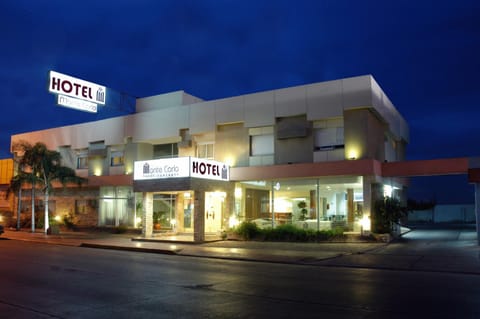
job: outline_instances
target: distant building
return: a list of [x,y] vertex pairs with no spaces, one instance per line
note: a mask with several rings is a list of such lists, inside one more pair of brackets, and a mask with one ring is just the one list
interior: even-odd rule
[[[202,241],[206,233],[216,233],[237,221],[250,220],[265,228],[284,223],[291,223],[303,228],[326,229],[338,224],[357,230],[359,220],[370,215],[374,201],[384,194],[402,196],[405,184],[403,179],[382,177],[380,166],[385,162],[404,161],[409,132],[407,123],[372,77],[368,75],[207,101],[180,91],[137,99],[135,114],[91,122],[14,135],[11,139],[12,144],[24,140],[34,143],[40,141],[62,154],[64,165],[74,168],[79,176],[89,177],[89,184],[80,188],[57,189],[51,197],[52,214],[70,214],[78,224],[88,226],[117,226],[142,227],[145,236],[151,236],[154,222],[160,224],[161,229],[192,234],[197,241]],[[29,210],[30,197],[27,188],[22,197],[25,210]]]

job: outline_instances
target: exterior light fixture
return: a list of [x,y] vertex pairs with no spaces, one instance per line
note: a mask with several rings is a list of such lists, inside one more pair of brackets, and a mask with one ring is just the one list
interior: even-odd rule
[[371,221],[369,216],[365,214],[359,222],[361,227],[361,233],[362,235],[367,234],[370,232],[371,228]]
[[239,221],[236,216],[232,215],[229,219],[229,227],[232,228],[236,227],[239,223]]

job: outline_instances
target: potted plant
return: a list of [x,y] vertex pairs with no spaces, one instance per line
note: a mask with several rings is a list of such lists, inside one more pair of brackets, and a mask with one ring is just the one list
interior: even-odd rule
[[306,210],[307,205],[305,201],[302,201],[297,204],[297,205],[300,210],[300,213],[299,220],[303,220],[302,221],[306,219],[306,216],[308,212],[307,208]]
[[160,213],[159,211],[155,211],[154,213],[153,211],[153,227],[155,230],[159,230],[161,229],[160,218]]

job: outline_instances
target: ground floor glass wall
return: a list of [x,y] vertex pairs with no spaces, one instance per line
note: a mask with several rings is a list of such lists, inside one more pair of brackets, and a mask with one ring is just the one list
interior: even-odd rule
[[121,186],[115,187],[100,187],[99,208],[99,226],[121,226],[134,227],[137,222],[136,220],[135,197],[131,187],[127,186]]
[[337,177],[333,178],[305,179],[297,179],[273,181],[252,181],[237,183],[235,193],[235,218],[240,221],[252,221],[262,228],[271,227],[286,224],[291,224],[300,228],[319,230],[331,229],[339,226],[352,230],[359,230],[357,225],[363,214],[363,182],[362,177]]
[[[152,219],[153,231],[159,233],[194,233],[195,216],[194,211],[195,201],[200,201],[194,197],[195,191],[177,191],[173,192],[152,192]],[[204,192],[201,197],[205,200],[200,203],[204,205],[204,233],[217,233],[226,227],[227,216],[226,203],[227,192],[215,191],[213,192]],[[137,194],[137,199],[141,198],[142,194]]]

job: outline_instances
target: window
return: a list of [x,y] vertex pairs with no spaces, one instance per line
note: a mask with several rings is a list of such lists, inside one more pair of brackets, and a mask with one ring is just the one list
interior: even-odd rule
[[88,169],[88,156],[86,155],[79,155],[77,159],[77,169]]
[[111,166],[120,166],[124,165],[124,152],[122,151],[115,151],[111,153]]
[[330,128],[319,128],[315,129],[315,150],[329,150],[339,148],[344,148],[344,132],[343,127],[332,127]]
[[197,144],[197,157],[200,158],[209,159],[213,160],[214,158],[214,143],[210,142],[211,143],[205,143]]
[[249,128],[250,142],[250,156],[266,156],[274,154],[274,130],[272,126],[267,127]]
[[162,144],[154,145],[154,153],[153,155],[154,159],[169,158],[179,157],[178,156],[178,143],[175,143],[171,144]]
[[273,134],[268,134],[270,135],[259,135],[251,136],[250,139],[251,148],[250,150],[251,156],[255,156],[272,155],[274,152],[274,138]]

